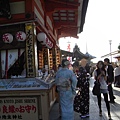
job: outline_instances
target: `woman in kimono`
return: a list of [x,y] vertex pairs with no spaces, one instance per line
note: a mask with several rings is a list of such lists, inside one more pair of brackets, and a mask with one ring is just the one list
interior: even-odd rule
[[89,117],[89,79],[87,75],[87,72],[85,68],[87,61],[86,59],[82,59],[80,62],[80,67],[77,75],[78,81],[77,86],[78,88],[78,92],[76,96],[75,95],[74,104],[74,110],[79,113],[80,113],[80,117],[82,118]]
[[74,96],[76,95],[76,91],[77,79],[74,73],[72,73],[74,72],[68,69],[70,64],[70,63],[67,59],[63,59],[62,62],[62,68],[59,70],[58,71],[56,75],[55,82],[57,86],[57,89],[59,93],[59,100],[61,112],[61,120],[74,120],[74,115],[73,104]]

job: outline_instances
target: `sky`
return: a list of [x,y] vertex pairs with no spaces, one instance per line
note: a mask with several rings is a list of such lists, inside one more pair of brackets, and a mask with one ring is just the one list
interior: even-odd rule
[[[89,0],[87,11],[85,19],[85,23],[83,27],[83,32],[77,35],[80,37],[78,39],[70,37],[62,38],[61,37],[59,41],[60,49],[64,50],[68,50],[67,49],[68,42],[70,42],[71,50],[72,53],[74,47],[76,43],[80,49],[81,52],[85,54],[87,52],[92,55],[97,57],[91,61],[96,62],[99,60],[104,60],[100,57],[109,53],[110,53],[110,45],[109,40],[111,40],[111,52],[118,50],[118,46],[120,42],[120,9],[119,4],[120,6],[120,0]],[[113,62],[117,60],[113,58],[112,59]]]

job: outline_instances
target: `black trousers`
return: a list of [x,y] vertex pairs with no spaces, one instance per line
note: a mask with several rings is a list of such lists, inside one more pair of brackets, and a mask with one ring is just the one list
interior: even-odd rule
[[113,91],[112,84],[110,84],[108,85],[109,97],[111,102],[115,101],[114,100],[114,98]]
[[[108,99],[108,94],[107,93],[103,93],[105,104],[106,102],[107,112],[108,110],[108,115],[110,115],[110,105]],[[100,93],[97,97],[98,101],[99,110],[102,111],[101,106],[101,95]]]

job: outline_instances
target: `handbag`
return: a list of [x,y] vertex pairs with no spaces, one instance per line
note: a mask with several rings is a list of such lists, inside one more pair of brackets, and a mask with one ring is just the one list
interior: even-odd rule
[[98,95],[100,94],[100,83],[97,79],[94,83],[94,85],[92,91],[93,95],[97,96]]

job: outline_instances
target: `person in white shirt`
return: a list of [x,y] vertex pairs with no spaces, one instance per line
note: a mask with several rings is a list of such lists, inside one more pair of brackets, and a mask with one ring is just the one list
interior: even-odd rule
[[98,95],[97,96],[99,109],[99,113],[100,117],[102,114],[101,103],[101,92],[103,94],[105,103],[106,103],[106,106],[108,113],[109,120],[111,120],[110,109],[110,105],[108,101],[108,94],[107,79],[107,73],[105,69],[105,66],[103,61],[98,61],[97,66],[97,67],[94,72],[94,79],[100,82],[100,94]]
[[120,66],[119,65],[115,65],[117,66],[114,68],[114,86],[116,87],[120,87]]

